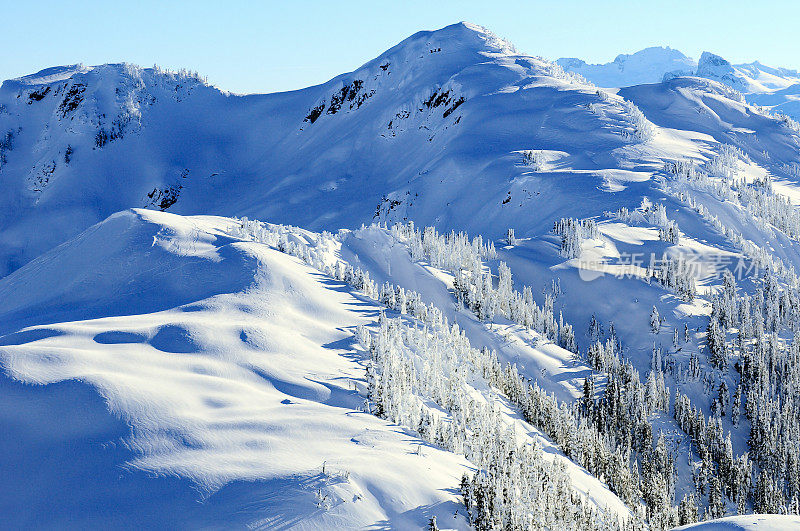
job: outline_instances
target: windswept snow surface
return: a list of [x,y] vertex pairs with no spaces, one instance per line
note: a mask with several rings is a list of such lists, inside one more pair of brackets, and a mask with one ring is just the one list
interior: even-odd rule
[[779,531],[795,529],[800,529],[800,517],[794,516],[770,515],[748,515],[740,516],[730,517],[703,522],[677,528],[683,530],[714,531],[748,531],[752,530],[763,531]]
[[[420,528],[434,515],[442,527],[467,527],[457,492],[462,473],[475,468],[461,457],[428,445],[411,432],[364,413],[365,353],[356,347],[353,335],[357,324],[373,325],[382,307],[296,259],[260,243],[238,241],[229,235],[236,221],[215,217],[186,217],[138,209],[118,213],[0,281],[1,361],[9,375],[33,387],[4,381],[2,429],[21,428],[19,444],[30,440],[29,452],[58,451],[57,441],[63,438],[78,449],[74,457],[62,449],[61,458],[79,460],[74,464],[20,460],[14,438],[0,439],[13,454],[3,471],[3,484],[16,486],[1,506],[9,526],[58,526],[163,525],[169,521],[180,527],[239,524],[262,528],[353,528],[357,527]],[[599,507],[627,514],[627,508],[597,480],[560,456],[569,465],[575,486]],[[399,255],[393,263],[408,270],[403,279],[430,286],[435,299],[448,293],[429,272]],[[382,253],[390,250],[386,231],[374,228],[361,236]],[[132,488],[148,489],[151,481],[158,492],[172,487],[175,495],[135,496],[135,506],[129,506]],[[31,503],[39,488],[64,500],[41,509]],[[103,414],[102,403],[90,392],[65,382],[78,380],[95,388],[113,414]],[[523,423],[519,428],[540,442],[550,454],[560,455],[558,449]],[[490,342],[491,333],[475,322],[473,335]],[[108,484],[87,481],[83,470],[96,471]],[[31,504],[29,511],[12,510],[15,503]],[[94,489],[108,489],[104,496],[91,497]],[[47,411],[55,404],[61,419]],[[114,415],[131,426],[127,431]]]
[[[223,218],[185,218],[149,211],[119,213],[3,280],[3,363],[9,374],[27,383],[48,384],[73,379],[91,384],[105,399],[110,410],[128,423],[132,431],[96,441],[87,465],[117,469],[122,481],[141,470],[162,476],[188,478],[207,499],[186,514],[168,514],[173,507],[142,497],[130,513],[132,520],[189,527],[236,522],[257,527],[348,528],[375,525],[397,528],[423,525],[430,515],[463,528],[454,491],[468,462],[428,445],[417,455],[421,441],[406,431],[361,411],[364,373],[361,356],[352,349],[352,328],[375,319],[379,308],[289,256],[257,244],[236,242],[222,233],[233,223]],[[36,514],[4,507],[8,525],[56,526],[74,512],[93,526],[111,525],[103,506],[56,506]],[[45,476],[53,484],[49,490],[80,491],[87,489],[54,463],[27,463],[27,469],[12,473]],[[81,420],[86,394],[61,388],[73,405],[64,413]],[[99,437],[105,433],[82,420],[66,431],[74,437]],[[35,386],[28,401],[16,401],[23,411],[36,412]],[[105,501],[113,506],[129,493],[120,488]],[[108,445],[125,447],[128,454],[108,456]],[[27,429],[47,438],[47,427],[32,423]],[[16,492],[16,499],[28,500],[35,492]],[[27,299],[23,310],[13,296]]]

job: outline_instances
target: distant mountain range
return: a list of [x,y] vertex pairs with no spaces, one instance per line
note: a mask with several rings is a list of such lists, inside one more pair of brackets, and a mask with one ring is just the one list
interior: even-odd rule
[[640,84],[653,83],[680,76],[696,76],[721,82],[744,94],[748,102],[768,108],[800,120],[800,74],[797,70],[770,67],[757,62],[733,65],[722,57],[709,52],[703,52],[698,62],[679,51],[668,47],[650,47],[632,54],[620,54],[612,62],[601,64],[590,64],[578,58],[562,58],[555,61],[567,71],[577,73],[599,86],[606,87],[626,87]]

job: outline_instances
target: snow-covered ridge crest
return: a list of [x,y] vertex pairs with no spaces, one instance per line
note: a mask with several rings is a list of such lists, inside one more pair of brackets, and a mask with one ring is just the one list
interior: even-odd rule
[[[399,129],[408,130],[409,124],[403,121],[411,117],[415,128],[433,129],[437,124],[430,124],[427,117],[414,119],[416,115],[437,109],[442,118],[447,118],[472,97],[500,92],[528,78],[539,77],[554,79],[562,83],[590,85],[584,78],[542,58],[520,54],[512,43],[499,37],[484,27],[465,22],[461,22],[438,30],[418,32],[352,72],[338,76],[325,84],[311,88],[319,94],[313,105],[309,107],[303,121],[311,125],[324,116],[353,111],[376,100],[391,101],[392,110],[384,115],[390,130],[387,136],[395,137]],[[305,124],[299,129],[307,130]]]
[[411,76],[417,76],[428,72],[434,74],[453,73],[492,57],[518,55],[517,51],[512,43],[499,37],[484,27],[466,22],[460,22],[437,30],[417,32],[350,73],[341,75],[322,85],[328,85],[345,77],[367,77],[383,72],[391,71],[394,75],[393,84],[405,84]]
[[51,110],[51,121],[74,121],[75,115],[82,115],[82,119],[101,127],[104,118],[110,122],[118,121],[108,125],[107,129],[125,127],[120,122],[141,119],[141,107],[152,105],[160,97],[167,97],[179,101],[189,95],[199,85],[206,85],[205,79],[197,73],[185,70],[175,71],[166,70],[159,67],[145,68],[129,63],[117,63],[94,66],[75,65],[49,68],[28,76],[5,81],[0,89],[0,96],[17,103],[17,110],[6,104],[6,112],[21,113],[25,108],[22,104]]
[[463,21],[437,30],[423,31],[418,32],[405,39],[379,56],[375,61],[379,61],[402,50],[406,50],[410,54],[423,52],[434,53],[445,51],[445,55],[453,53],[457,50],[490,54],[517,55],[518,52],[514,44],[498,36],[483,26]]
[[703,52],[698,63],[696,74],[697,76],[720,81],[738,90],[744,90],[746,87],[742,79],[738,76],[736,71],[730,62],[718,55],[708,52]]
[[48,84],[66,80],[76,74],[90,72],[94,67],[79,64],[73,65],[57,66],[47,68],[33,74],[26,75],[21,77],[4,81],[2,85],[37,85]]
[[2,90],[6,91],[23,90],[27,88],[45,85],[52,85],[67,81],[84,82],[119,75],[135,76],[150,79],[161,77],[175,81],[192,81],[206,83],[206,78],[196,72],[184,69],[176,70],[165,69],[157,65],[150,67],[143,67],[131,63],[123,62],[121,63],[109,63],[101,65],[88,66],[81,63],[73,65],[56,66],[47,68],[35,73],[3,81]]

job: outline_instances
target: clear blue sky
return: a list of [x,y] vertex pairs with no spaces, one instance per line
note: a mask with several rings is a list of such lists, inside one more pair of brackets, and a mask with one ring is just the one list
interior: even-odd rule
[[580,57],[592,62],[610,62],[618,53],[630,53],[651,45],[670,45],[697,59],[703,50],[713,51],[734,62],[760,61],[768,65],[800,68],[799,2],[795,0],[749,1],[716,1],[626,2],[613,0],[530,2],[506,1],[319,1],[247,2],[235,0],[155,1],[0,1],[0,79],[28,74],[49,66],[80,62],[91,64],[126,61],[146,66],[185,67],[200,72],[216,85],[235,92],[268,92],[292,89],[318,83],[355,68],[418,30],[438,28],[462,20],[478,23],[515,43],[520,51],[553,59],[564,56]]

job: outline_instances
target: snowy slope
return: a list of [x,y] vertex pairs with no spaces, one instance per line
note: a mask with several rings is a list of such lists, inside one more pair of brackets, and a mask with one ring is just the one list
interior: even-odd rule
[[800,75],[797,71],[784,68],[774,68],[763,65],[757,61],[752,63],[733,65],[723,58],[709,52],[704,52],[699,61],[696,72],[697,76],[720,81],[744,93],[751,94],[763,94],[777,91],[798,83]]
[[[430,447],[417,457],[414,436],[358,410],[363,400],[355,389],[363,380],[363,372],[352,350],[349,329],[374,317],[377,310],[286,255],[255,245],[236,243],[222,234],[231,221],[217,218],[192,219],[142,211],[120,213],[2,281],[4,323],[12,323],[17,305],[7,294],[28,292],[25,322],[37,325],[4,337],[3,364],[11,374],[30,383],[46,384],[72,378],[89,383],[106,399],[108,407],[133,427],[123,438],[131,459],[109,464],[189,479],[212,500],[189,520],[161,513],[162,524],[173,518],[180,527],[196,526],[205,517],[234,522],[240,509],[248,507],[245,523],[263,527],[286,525],[304,528],[356,527],[382,523],[390,527],[420,526],[431,516],[452,520],[457,501],[446,491],[455,487],[467,462]],[[131,295],[161,292],[157,302],[131,307]],[[50,479],[66,489],[82,489],[54,467]],[[246,482],[229,500],[218,489],[235,481]],[[319,489],[331,507],[321,511],[315,497]],[[65,516],[57,513],[38,524],[49,527]],[[82,267],[86,260],[105,265],[104,271]],[[143,505],[131,513],[144,514],[155,508]],[[65,271],[57,278],[48,270],[55,265]],[[96,447],[94,459],[102,458],[101,446]],[[98,303],[93,307],[82,304],[87,299]],[[119,244],[110,248],[103,243],[110,240]]]
[[[735,357],[725,371],[712,367],[706,329],[724,269],[759,269],[740,281],[738,296],[757,295],[766,265],[778,275],[782,293],[795,289],[794,271],[800,269],[800,127],[751,104],[735,87],[744,75],[765,90],[792,93],[793,73],[756,64],[733,66],[704,54],[704,76],[653,78],[661,70],[689,60],[673,50],[655,49],[622,58],[615,68],[648,83],[607,91],[540,58],[525,56],[481,27],[463,23],[412,36],[356,70],[318,86],[282,94],[237,96],[207,85],[196,75],[119,65],[58,67],[5,83],[0,91],[0,286],[0,327],[4,369],[25,382],[50,383],[76,379],[93,385],[134,431],[127,433],[81,386],[55,388],[98,416],[105,442],[123,437],[125,450],[112,459],[150,473],[173,475],[211,497],[196,514],[226,519],[239,503],[252,508],[261,493],[290,492],[243,517],[247,524],[304,500],[280,521],[303,526],[424,525],[431,515],[460,527],[458,482],[476,464],[430,446],[417,456],[418,436],[361,412],[365,392],[364,348],[352,337],[360,323],[375,332],[381,305],[320,272],[340,260],[369,273],[371,279],[414,291],[463,332],[473,347],[494,349],[500,362],[516,364],[519,375],[569,406],[582,399],[586,377],[598,379],[591,398],[603,397],[608,368],[590,370],[587,349],[597,340],[618,340],[620,353],[644,384],[652,370],[708,417],[722,382],[732,391],[740,380]],[[411,221],[443,232],[465,231],[498,248],[481,266],[498,280],[501,261],[511,266],[516,290],[529,285],[532,301],[551,310],[560,334],[571,324],[579,353],[568,352],[562,340],[501,316],[482,322],[455,300],[455,274],[410,253],[411,239],[369,224]],[[701,457],[669,405],[646,416],[654,441],[663,433],[676,462],[673,506],[692,492]],[[259,241],[239,241],[232,216],[299,225],[288,238],[306,244],[335,241],[315,269]],[[628,511],[603,477],[594,477],[571,461],[568,476],[592,507],[624,515]],[[469,392],[500,408],[503,421],[556,456],[569,451],[520,419],[519,408],[474,382]],[[657,279],[648,261],[685,255],[698,263],[691,296]],[[719,420],[736,456],[748,451],[749,426],[725,416]],[[586,219],[584,234],[553,232],[563,218]],[[347,229],[332,240],[316,231]],[[30,389],[6,382],[20,398]],[[734,500],[724,500],[725,511],[736,512]],[[791,303],[780,303],[791,322]],[[90,447],[85,458],[102,462]]]
[[[618,102],[610,102],[604,118],[586,110],[590,103],[603,104],[594,87],[572,84],[559,68],[536,58],[514,55],[509,45],[473,25],[459,24],[434,32],[420,32],[353,72],[316,87],[290,93],[261,96],[232,96],[205,85],[195,78],[121,65],[109,65],[74,74],[67,80],[51,82],[52,72],[5,83],[0,93],[0,131],[9,132],[0,170],[5,181],[0,262],[7,272],[122,208],[147,206],[184,214],[212,212],[288,222],[313,229],[351,227],[373,219],[417,218],[420,222],[484,232],[491,226],[496,236],[521,213],[542,203],[551,186],[531,177],[520,179],[519,150],[538,149],[569,154],[566,166],[587,169],[613,168],[616,164],[611,151],[626,144],[619,134],[629,121]],[[518,230],[542,230],[550,220]],[[488,222],[476,222],[475,212]],[[598,135],[578,135],[593,130]]]
[[800,82],[797,82],[784,88],[780,88],[777,90],[761,93],[754,93],[747,96],[748,100],[755,105],[759,105],[769,108],[774,112],[784,114],[795,119],[800,119]]
[[745,530],[776,531],[800,528],[800,518],[793,516],[763,515],[745,516],[729,517],[681,527],[677,529],[718,531],[731,530]]
[[[10,375],[26,383],[43,384],[76,380],[92,385],[105,400],[108,408],[130,425],[132,431],[117,428],[111,438],[93,425],[74,425],[72,438],[94,437],[95,445],[84,450],[85,467],[103,472],[118,469],[117,489],[106,501],[136,521],[192,527],[206,521],[236,522],[257,527],[350,528],[372,525],[399,528],[421,527],[434,515],[442,526],[462,528],[467,524],[456,493],[462,473],[474,469],[464,458],[435,448],[401,427],[382,421],[364,411],[364,353],[358,349],[353,335],[357,325],[375,323],[380,306],[292,257],[259,243],[237,241],[229,235],[236,222],[222,217],[190,217],[142,210],[118,213],[0,281],[2,321],[2,363]],[[173,503],[141,498],[137,507],[125,509],[121,485],[138,482],[149,489],[140,471],[181,479]],[[91,495],[78,479],[64,474],[63,468],[34,462],[4,478],[7,482],[26,474],[47,478],[51,489],[65,489]],[[628,512],[600,482],[566,460],[577,488],[600,508]],[[62,386],[65,415],[80,417],[83,409],[94,412],[96,425],[115,424],[90,393]],[[70,499],[63,506],[36,514],[21,511],[12,522],[49,527],[69,517]],[[34,385],[3,396],[3,412],[16,403],[18,416],[36,412],[38,388]],[[87,526],[110,525],[117,516],[87,502],[75,501]],[[47,427],[17,418],[40,446],[49,443]],[[36,485],[16,493],[14,499],[28,504]],[[184,516],[168,514],[182,503],[191,507]],[[544,437],[531,434],[552,453],[560,453]],[[410,275],[424,283],[428,274],[421,268]],[[377,245],[385,243],[375,231],[365,234]],[[109,456],[108,446],[126,449]],[[191,506],[192,498],[201,498],[201,506]],[[7,412],[0,419],[11,422]]]
[[[6,273],[116,211],[131,207],[150,207],[183,214],[214,213],[288,222],[313,229],[353,227],[373,219],[410,220],[499,237],[513,224],[521,235],[537,234],[553,225],[551,198],[568,192],[595,201],[584,189],[640,180],[642,175],[625,173],[640,163],[629,155],[623,132],[631,129],[629,114],[616,98],[605,101],[595,88],[566,77],[558,67],[532,57],[515,55],[511,46],[474,25],[459,24],[434,32],[418,33],[356,70],[316,87],[284,94],[239,96],[223,93],[193,77],[121,65],[88,68],[66,67],[6,82],[0,92],[0,130],[9,134],[0,163],[4,184],[0,265]],[[561,171],[562,179],[544,179],[523,167],[520,150],[541,150],[550,172]],[[524,214],[532,210],[545,215],[534,218]]]

